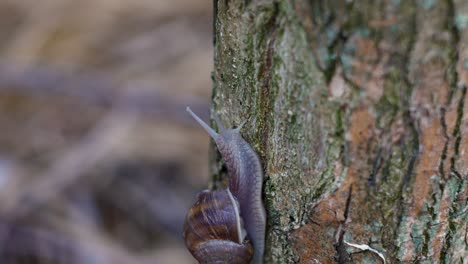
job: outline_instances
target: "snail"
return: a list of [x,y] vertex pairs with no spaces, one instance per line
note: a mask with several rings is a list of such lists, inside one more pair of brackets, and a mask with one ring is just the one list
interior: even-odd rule
[[204,190],[197,197],[197,203],[189,210],[184,227],[184,235],[186,246],[195,258],[201,263],[249,263],[258,264],[263,262],[264,245],[266,221],[266,214],[262,200],[263,172],[259,157],[249,144],[243,139],[240,133],[245,121],[235,129],[226,129],[221,123],[218,117],[213,115],[219,129],[219,135],[187,107],[187,110],[200,125],[205,129],[215,142],[228,169],[229,183],[227,189],[216,191]]

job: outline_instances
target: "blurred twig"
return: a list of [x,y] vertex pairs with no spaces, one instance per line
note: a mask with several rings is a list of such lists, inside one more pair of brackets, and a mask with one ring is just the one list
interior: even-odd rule
[[[162,90],[155,87],[141,89],[141,85],[138,87],[127,87],[113,83],[110,77],[102,74],[80,73],[55,70],[44,66],[40,67],[32,67],[22,68],[0,63],[0,92],[19,93],[28,96],[42,97],[55,96],[62,96],[71,97],[84,104],[89,104],[98,107],[106,109],[110,108],[118,98],[122,110],[137,112],[140,115],[145,115],[151,117],[162,117],[174,119],[182,122],[192,124],[191,120],[184,110],[187,105],[202,116],[202,118],[208,119],[208,102],[200,98],[193,96],[172,96],[159,92]],[[116,95],[123,90],[128,91],[120,96]],[[135,90],[145,90],[145,92],[135,92]]]
[[118,109],[112,111],[105,117],[97,125],[82,141],[75,145],[70,147],[68,151],[63,154],[61,158],[53,163],[51,168],[41,175],[34,177],[35,182],[29,184],[19,191],[6,192],[2,193],[2,203],[1,212],[8,216],[13,218],[22,216],[26,214],[32,209],[42,204],[61,193],[64,189],[72,184],[87,171],[108,155],[113,148],[130,130],[136,121],[136,117],[131,115],[124,116]]

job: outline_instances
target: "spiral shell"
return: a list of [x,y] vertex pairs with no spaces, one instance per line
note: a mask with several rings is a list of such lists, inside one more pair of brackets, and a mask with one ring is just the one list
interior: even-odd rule
[[251,243],[246,238],[246,232],[243,227],[243,223],[240,214],[238,202],[228,189],[223,190],[213,191],[205,190],[198,194],[196,203],[190,209],[187,215],[184,227],[184,235],[186,246],[194,257],[201,263],[235,263],[242,264],[249,263],[253,255],[253,248]]

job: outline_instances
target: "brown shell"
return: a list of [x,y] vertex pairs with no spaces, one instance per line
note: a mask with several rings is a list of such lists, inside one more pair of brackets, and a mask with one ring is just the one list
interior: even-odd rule
[[219,264],[223,263],[236,264],[245,264],[249,263],[252,258],[253,254],[253,248],[251,244],[246,239],[245,244],[239,244],[231,241],[225,240],[208,240],[208,241],[201,243],[192,253],[195,258],[202,264]]
[[[184,227],[184,235],[186,246],[195,258],[201,263],[249,263],[253,255],[253,248],[251,243],[245,239],[245,234],[239,214],[239,207],[235,199],[227,189],[218,191],[210,191],[206,190],[200,193],[197,197],[197,202],[190,209],[187,215]],[[239,232],[239,225],[241,231]]]

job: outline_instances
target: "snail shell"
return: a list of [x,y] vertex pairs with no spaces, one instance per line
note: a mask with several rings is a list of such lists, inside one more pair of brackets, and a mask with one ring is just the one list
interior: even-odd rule
[[184,227],[184,235],[186,246],[194,257],[201,263],[231,263],[244,264],[249,263],[253,255],[253,247],[249,240],[245,240],[247,235],[244,229],[242,220],[240,216],[240,211],[238,202],[228,189],[213,191],[205,190],[198,194],[196,203],[189,209]]

